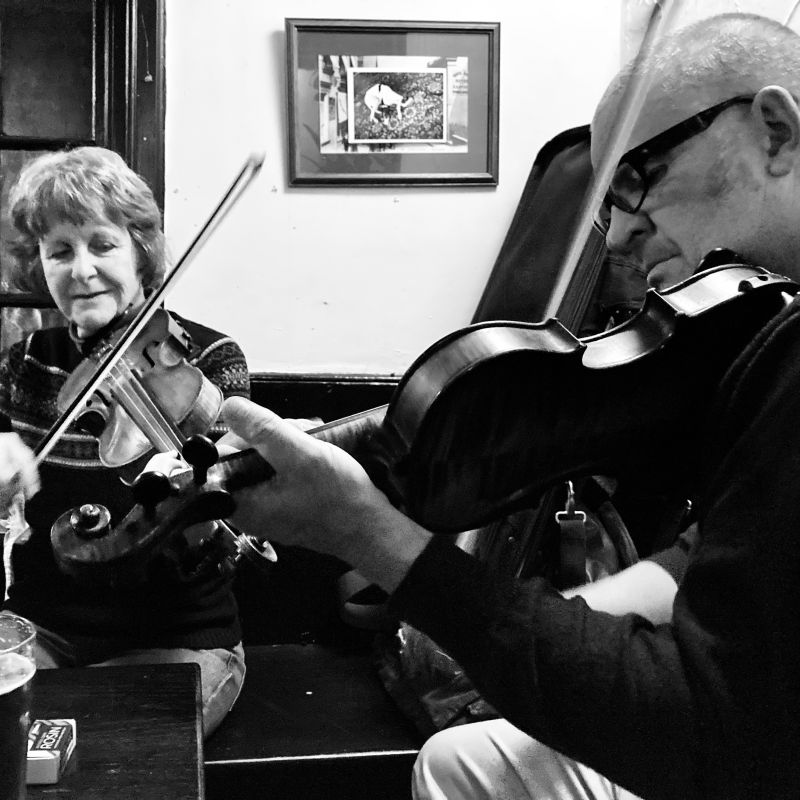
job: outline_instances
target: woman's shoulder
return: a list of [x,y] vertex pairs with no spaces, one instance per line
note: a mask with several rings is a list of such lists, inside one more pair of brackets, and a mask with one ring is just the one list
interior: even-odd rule
[[37,330],[30,333],[23,339],[13,345],[9,351],[9,360],[23,362],[32,365],[36,365],[47,370],[64,371],[70,372],[81,361],[81,356],[71,339],[68,330],[64,325]]
[[187,319],[173,312],[169,312],[183,326],[191,339],[191,353],[188,359],[190,363],[199,367],[205,375],[221,388],[225,396],[236,395],[249,396],[249,372],[245,356],[242,350],[232,337],[196,322]]
[[232,337],[225,333],[216,330],[193,320],[188,319],[175,312],[170,311],[171,316],[175,318],[179,324],[183,327],[190,336],[193,347],[195,351],[204,349],[213,345],[228,344],[240,349],[238,345]]

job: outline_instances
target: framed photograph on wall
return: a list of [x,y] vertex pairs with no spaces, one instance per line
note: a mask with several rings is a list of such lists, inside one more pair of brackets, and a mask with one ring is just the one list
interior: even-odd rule
[[286,19],[289,177],[289,186],[460,185],[498,185],[499,23],[401,22],[397,21]]

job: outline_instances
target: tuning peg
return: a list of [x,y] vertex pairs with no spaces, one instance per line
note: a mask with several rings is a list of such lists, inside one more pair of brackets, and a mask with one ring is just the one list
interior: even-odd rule
[[135,501],[143,507],[145,516],[152,519],[157,505],[171,495],[172,488],[169,478],[161,472],[150,471],[141,473],[132,483],[132,490]]
[[278,558],[277,554],[274,549],[268,541],[264,539],[260,540],[250,534],[239,533],[236,538],[237,556],[237,561],[244,557],[260,567],[264,567],[264,561],[277,562]]
[[90,539],[101,538],[108,533],[110,522],[110,514],[107,508],[101,504],[86,503],[69,512],[69,524],[77,536],[82,539]]
[[185,461],[192,466],[195,484],[199,486],[206,484],[208,469],[219,461],[219,454],[215,444],[207,437],[199,434],[195,434],[187,439],[182,448],[182,455]]

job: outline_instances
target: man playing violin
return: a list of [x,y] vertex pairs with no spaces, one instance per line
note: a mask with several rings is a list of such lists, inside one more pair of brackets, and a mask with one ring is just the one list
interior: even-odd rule
[[[151,291],[162,284],[167,263],[160,211],[148,186],[114,152],[98,147],[82,147],[71,151],[45,154],[26,164],[9,196],[10,215],[18,237],[12,244],[18,286],[50,294],[69,325],[37,331],[12,347],[0,367],[0,416],[31,448],[36,446],[59,416],[59,393],[71,375],[103,343],[126,326]],[[205,734],[209,736],[233,705],[245,676],[241,632],[230,578],[209,567],[184,575],[166,568],[154,571],[145,584],[128,587],[84,586],[58,569],[51,545],[50,530],[57,517],[87,502],[106,506],[118,520],[133,506],[133,497],[118,473],[101,462],[96,436],[72,427],[39,467],[43,490],[25,504],[25,527],[12,550],[6,536],[5,559],[10,577],[5,607],[31,620],[37,626],[37,667],[190,661],[200,664]],[[249,396],[249,375],[242,351],[230,337],[190,321],[180,320],[193,345],[187,359],[227,396]],[[223,433],[213,419],[209,436]]]
[[[733,363],[716,392],[698,449],[703,468],[694,495],[698,525],[672,548],[566,598],[540,577],[523,582],[492,577],[486,567],[441,536],[434,536],[393,507],[357,462],[341,450],[303,434],[268,411],[235,398],[225,402],[225,418],[242,442],[255,446],[277,471],[274,479],[239,493],[235,523],[264,526],[287,543],[307,546],[342,558],[391,593],[395,613],[426,633],[453,656],[505,719],[437,733],[422,749],[415,771],[415,793],[420,798],[748,798],[800,797],[800,644],[796,619],[800,601],[800,440],[800,306],[796,300],[779,313]],[[738,13],[709,19],[665,38],[645,65],[653,80],[607,198],[609,246],[642,262],[655,288],[689,277],[709,250],[725,246],[756,264],[800,280],[800,37],[775,22]],[[604,95],[593,120],[594,163],[606,146],[629,72],[623,71]]]
[[[705,254],[722,244],[749,260],[799,280],[797,224],[800,220],[799,97],[800,40],[776,22],[739,14],[699,23],[659,44],[650,91],[599,215],[605,223],[608,249],[640,263],[652,288],[663,289],[692,276]],[[529,737],[503,719],[450,730],[436,735],[423,749],[415,770],[415,797],[630,797],[623,768],[618,786],[603,775]],[[745,565],[743,551],[730,564],[740,571],[725,581],[709,573],[701,578],[713,588],[698,601],[698,592],[678,594],[678,604],[707,602],[718,592],[717,602],[731,605],[731,636],[740,637],[741,653],[783,638],[798,584],[787,579],[783,566],[766,576],[761,599],[746,573],[764,558]],[[590,606],[617,615],[634,612],[656,624],[672,622],[676,590],[686,573],[688,556],[698,548],[698,532],[693,528],[683,536],[678,546],[608,580],[567,593],[582,595]],[[713,770],[701,762],[711,748],[705,746],[675,768],[687,788],[636,786],[644,797],[789,797],[797,794],[797,776],[777,754],[788,752],[788,742],[797,742],[797,725],[782,727],[783,714],[769,723],[774,735],[768,747],[777,751],[762,761],[762,769],[775,771],[758,789],[756,751],[746,751],[743,762],[751,772],[728,785],[714,785]],[[613,81],[597,110],[592,124],[594,164],[602,157],[631,67]],[[735,704],[738,694],[712,683],[731,679],[746,687],[748,682],[767,679],[753,660],[751,675],[737,674],[742,665],[706,672],[700,679],[713,684],[704,690],[718,704]],[[780,502],[751,487],[760,480],[756,467],[746,481],[729,464],[730,486],[737,486],[749,514],[759,514],[759,503]],[[714,535],[726,519],[738,535],[748,536],[747,527],[734,524],[738,516],[721,503],[710,506],[699,530]],[[799,683],[782,677],[774,688],[775,697],[796,708]],[[752,636],[757,615],[779,606],[785,618],[769,620],[761,643]],[[687,579],[693,582],[714,558],[700,545]],[[709,630],[676,641],[685,647],[714,646]],[[734,751],[721,746],[715,754],[720,766],[734,773]],[[697,727],[705,723],[699,712],[708,698],[700,697],[684,713]],[[772,558],[785,558],[796,571],[797,553],[776,547]],[[755,692],[748,702],[762,714],[768,713]],[[597,720],[596,736],[601,743],[609,721]],[[775,480],[790,480],[789,473],[773,465]],[[787,663],[798,663],[794,646],[783,655]],[[735,728],[751,723],[747,713],[730,724]],[[657,739],[651,741],[654,758],[664,758]],[[615,746],[625,748],[632,743],[620,732]],[[754,608],[742,609],[742,597],[753,596]],[[773,437],[781,430],[777,418],[769,428]],[[694,666],[688,658],[677,663],[682,670]],[[757,449],[772,447],[766,434]],[[704,693],[700,684],[689,684],[690,691]],[[680,775],[691,768],[707,775]],[[765,385],[763,403],[774,390]],[[787,350],[773,357],[790,360]],[[777,664],[776,677],[787,668]],[[781,416],[792,417],[789,405]]]

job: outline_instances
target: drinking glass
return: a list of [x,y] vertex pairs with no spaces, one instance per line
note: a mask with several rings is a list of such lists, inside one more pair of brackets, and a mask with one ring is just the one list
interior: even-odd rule
[[27,734],[30,723],[31,685],[35,669],[33,649],[35,638],[35,628],[28,620],[6,611],[0,613],[0,766],[0,800],[24,800],[26,783]]

